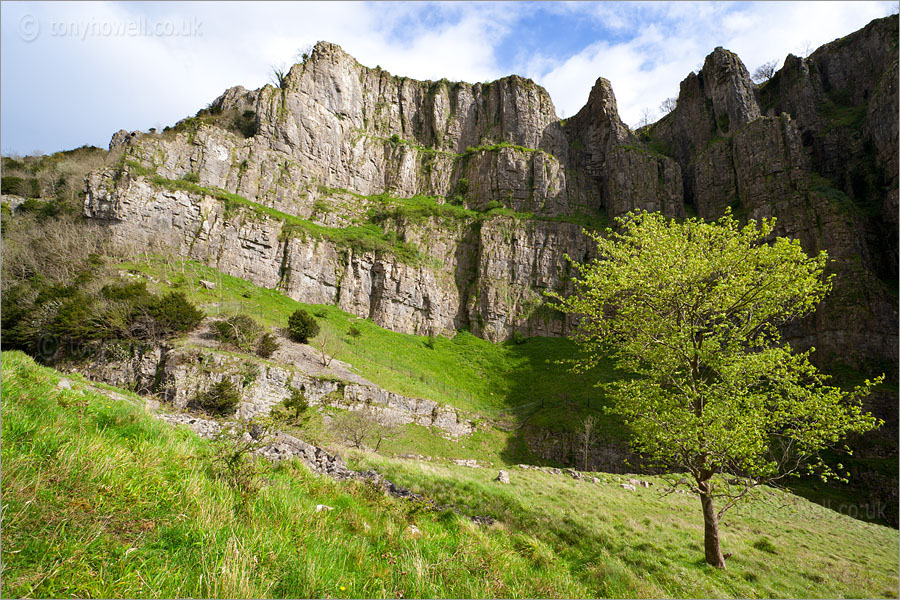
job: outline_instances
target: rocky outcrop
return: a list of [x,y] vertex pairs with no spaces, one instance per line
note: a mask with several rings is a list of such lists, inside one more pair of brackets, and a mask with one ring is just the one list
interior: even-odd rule
[[813,316],[785,329],[786,338],[799,348],[817,347],[814,358],[822,364],[846,363],[863,370],[897,369],[897,311],[894,288],[897,268],[897,16],[873,22],[864,29],[821,48],[805,59],[788,55],[783,68],[761,87],[755,87],[741,61],[733,54],[719,47],[708,57],[699,73],[689,75],[682,83],[675,111],[641,133],[644,141],[671,154],[679,163],[685,185],[685,199],[703,218],[716,218],[729,207],[741,218],[777,217],[776,234],[798,238],[807,252],[828,251],[835,288]]
[[569,136],[573,166],[584,174],[596,189],[609,216],[618,217],[634,209],[662,212],[670,217],[683,217],[684,213],[681,175],[676,163],[671,159],[648,150],[619,118],[616,101],[609,81],[600,77],[592,89],[585,107],[566,123],[566,131]]
[[[228,379],[241,394],[241,401],[236,413],[239,419],[250,419],[258,415],[265,415],[291,395],[292,389],[302,390],[312,406],[341,408],[347,410],[372,409],[385,424],[399,425],[413,423],[434,429],[449,440],[475,432],[474,423],[452,407],[428,400],[408,397],[387,391],[344,369],[348,379],[341,379],[329,374],[308,374],[287,362],[275,363],[244,356],[221,352],[209,347],[173,347],[165,345],[125,348],[113,345],[105,347],[90,363],[70,367],[93,380],[159,397],[178,410],[186,410],[198,395],[224,379]],[[290,341],[282,340],[282,345],[291,345]]]

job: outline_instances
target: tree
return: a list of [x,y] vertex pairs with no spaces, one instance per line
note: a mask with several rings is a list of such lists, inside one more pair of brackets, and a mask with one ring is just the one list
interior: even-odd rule
[[594,431],[598,422],[597,418],[593,415],[589,415],[583,422],[583,427],[581,432],[579,432],[579,440],[582,444],[583,462],[583,471],[588,471],[590,463],[590,455],[591,443],[594,437]]
[[299,49],[294,60],[299,63],[303,63],[307,61],[312,55],[315,48],[313,44],[306,44]]
[[290,388],[290,396],[282,402],[285,408],[293,412],[293,418],[296,423],[299,423],[302,415],[310,406],[309,402],[302,385],[300,389],[294,388]]
[[677,103],[677,97],[668,97],[662,101],[659,107],[660,112],[664,115],[671,113],[676,107]]
[[287,89],[289,70],[288,66],[282,65],[275,65],[271,66],[270,81],[274,86],[283,90]]
[[823,277],[827,254],[807,257],[797,240],[773,237],[774,218],[741,226],[729,213],[710,224],[698,219],[671,222],[660,215],[637,211],[617,220],[619,230],[591,236],[597,244],[599,259],[575,267],[575,292],[567,299],[553,293],[564,311],[581,316],[576,337],[588,357],[574,362],[577,370],[591,367],[602,356],[612,356],[620,368],[635,375],[605,386],[614,401],[613,412],[621,416],[632,431],[632,448],[658,465],[674,470],[673,485],[687,485],[700,497],[704,521],[706,561],[718,567],[726,567],[719,541],[718,523],[723,513],[761,484],[776,484],[788,476],[816,472],[824,479],[841,476],[821,461],[820,450],[835,446],[846,433],[868,431],[881,424],[861,409],[860,401],[878,381],[868,382],[850,392],[826,384],[827,379],[808,360],[813,349],[797,354],[780,337],[777,326],[810,313],[831,288],[830,277]]
[[755,83],[759,84],[769,80],[774,76],[777,61],[773,60],[758,67],[752,74],[752,79]]
[[641,111],[637,126],[639,128],[645,127],[653,122],[654,113],[650,108],[644,107]]
[[374,444],[374,451],[377,452],[383,440],[393,434],[394,428],[387,420],[368,407],[357,410],[353,410],[340,414],[333,419],[331,427],[343,440],[358,449],[362,449],[365,443]]
[[314,317],[306,311],[302,309],[298,309],[291,314],[288,320],[288,333],[292,340],[302,343],[307,343],[310,338],[318,334],[319,330],[319,326]]
[[319,337],[320,354],[322,365],[327,368],[333,360],[333,356],[331,355],[333,343],[333,338],[329,331],[325,330]]

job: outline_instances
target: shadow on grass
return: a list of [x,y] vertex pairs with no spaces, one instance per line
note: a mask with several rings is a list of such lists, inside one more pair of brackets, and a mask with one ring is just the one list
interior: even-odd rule
[[[579,347],[569,339],[534,337],[520,343],[506,342],[509,352],[514,355],[517,368],[506,375],[509,382],[509,393],[505,399],[507,408],[500,416],[498,425],[515,433],[500,456],[509,463],[525,462],[592,471],[625,472],[629,469],[624,460],[634,458],[627,447],[627,429],[618,417],[609,414],[604,410],[611,402],[596,384],[610,382],[622,376],[607,358],[591,369],[581,373],[574,372],[563,362],[582,356]],[[596,419],[586,462],[583,437],[585,419],[592,416]]]

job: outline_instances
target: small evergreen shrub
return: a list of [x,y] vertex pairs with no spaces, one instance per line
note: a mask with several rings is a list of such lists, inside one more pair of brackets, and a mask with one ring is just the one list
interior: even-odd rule
[[182,176],[182,180],[187,182],[194,183],[199,183],[200,177],[198,173],[193,172],[189,172]]
[[260,337],[263,332],[263,328],[251,316],[240,314],[213,322],[213,330],[215,338],[221,342],[232,345],[245,352],[254,351]]
[[290,315],[288,322],[288,333],[292,340],[302,343],[307,343],[310,338],[318,334],[319,330],[319,326],[314,317],[303,309],[299,309]]
[[197,394],[189,405],[190,408],[201,410],[209,414],[225,416],[233,414],[241,400],[240,392],[231,381],[224,379],[205,391]]
[[519,345],[525,342],[527,338],[519,331],[514,331],[511,336],[510,339],[513,343]]
[[270,358],[274,352],[279,349],[280,345],[276,336],[269,332],[265,332],[258,340],[256,348],[256,354],[263,358]]
[[179,291],[169,293],[155,301],[150,308],[150,313],[158,323],[167,333],[186,332],[190,331],[197,327],[203,319],[203,313],[187,299],[184,293]]
[[302,415],[309,407],[309,402],[303,390],[301,389],[291,388],[291,396],[283,401],[283,406],[292,413],[292,416],[295,421],[299,421]]
[[355,324],[351,324],[348,330],[348,335],[353,338],[359,338],[362,334],[361,329]]

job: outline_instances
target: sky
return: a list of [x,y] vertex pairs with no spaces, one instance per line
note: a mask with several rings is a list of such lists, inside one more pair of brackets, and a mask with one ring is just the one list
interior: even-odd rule
[[235,84],[254,90],[269,81],[272,66],[296,63],[297,55],[321,39],[339,44],[362,64],[418,79],[488,81],[513,73],[530,78],[547,89],[561,118],[573,116],[584,104],[598,76],[611,80],[622,120],[634,126],[648,109],[657,118],[661,101],[678,93],[679,84],[718,45],[736,52],[750,71],[773,59],[779,68],[787,54],[804,55],[821,45],[859,29],[872,20],[898,11],[896,2],[308,2],[289,3],[191,2],[5,2],[0,3],[0,148],[4,155],[48,153],[88,144],[105,147],[114,131],[162,128],[196,112]]

